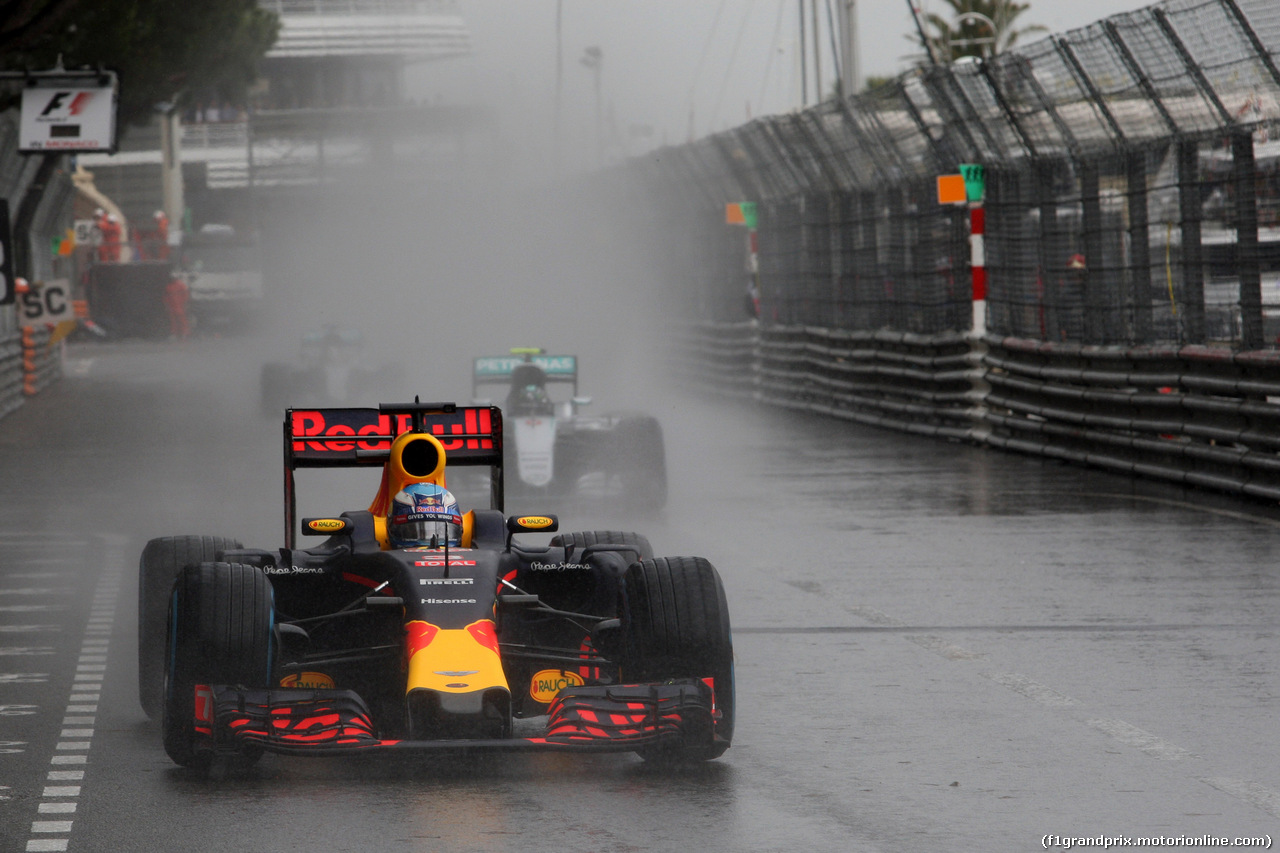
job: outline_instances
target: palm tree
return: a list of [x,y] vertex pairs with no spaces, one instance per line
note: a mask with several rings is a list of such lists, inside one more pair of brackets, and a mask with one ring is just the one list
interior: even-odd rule
[[953,14],[947,16],[931,13],[923,16],[929,31],[926,36],[929,51],[938,61],[950,62],[966,56],[982,57],[995,55],[1011,48],[1020,37],[1047,31],[1044,26],[1034,25],[1014,29],[1014,21],[1030,8],[1030,3],[1020,3],[1015,0],[943,0]]

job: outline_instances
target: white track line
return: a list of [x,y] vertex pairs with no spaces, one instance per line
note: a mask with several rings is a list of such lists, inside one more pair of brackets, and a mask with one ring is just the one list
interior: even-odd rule
[[1025,676],[1016,673],[982,672],[983,676],[1042,705],[1049,707],[1070,707],[1078,704],[1077,700],[1067,695],[1054,690]]
[[1200,778],[1199,780],[1221,791],[1244,801],[1275,816],[1280,817],[1280,793],[1266,788],[1256,783],[1223,777]]
[[29,853],[57,853],[68,849],[95,728],[96,717],[106,665],[121,575],[124,564],[124,537],[104,537],[103,557],[104,569],[94,594],[60,734],[52,757],[36,820],[32,822],[31,835],[24,849]]
[[1107,734],[1120,742],[1138,749],[1153,757],[1164,760],[1176,760],[1199,757],[1194,754],[1137,727],[1120,720],[1090,719],[1086,724]]

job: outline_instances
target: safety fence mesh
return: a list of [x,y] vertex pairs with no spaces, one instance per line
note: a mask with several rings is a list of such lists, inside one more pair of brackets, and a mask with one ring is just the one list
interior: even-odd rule
[[[809,325],[852,331],[885,329],[924,335],[971,328],[971,205],[940,205],[935,180],[967,163],[983,166],[988,332],[1022,338],[1093,345],[1212,344],[1244,349],[1275,348],[1280,329],[1280,7],[1274,0],[1167,0],[989,58],[919,68],[864,93],[785,115],[772,116],[620,164],[612,170],[660,235],[667,280],[678,284],[671,295],[701,322],[732,322],[754,315],[764,324]],[[725,224],[725,204],[757,202],[756,228]]]

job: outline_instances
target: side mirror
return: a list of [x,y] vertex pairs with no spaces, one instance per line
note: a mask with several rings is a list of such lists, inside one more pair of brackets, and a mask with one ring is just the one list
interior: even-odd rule
[[553,515],[527,515],[523,516],[512,516],[507,519],[506,525],[509,533],[526,532],[556,532],[558,528],[558,517]]
[[524,516],[512,516],[507,518],[506,525],[508,532],[506,547],[510,548],[513,534],[521,532],[556,532],[558,528],[558,518],[553,515],[526,515]]
[[301,523],[301,534],[306,535],[334,535],[348,533],[353,529],[353,525],[348,519],[334,518],[302,518]]

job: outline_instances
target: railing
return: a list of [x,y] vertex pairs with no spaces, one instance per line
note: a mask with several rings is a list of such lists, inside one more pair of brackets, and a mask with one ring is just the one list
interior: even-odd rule
[[1208,347],[1109,347],[1054,344],[997,336],[974,339],[953,334],[845,333],[805,326],[768,327],[748,323],[700,324],[683,330],[673,365],[701,390],[913,433],[959,440],[1269,500],[1280,500],[1280,353],[1273,350],[1239,353]]
[[248,123],[244,121],[234,121],[230,122],[204,123],[191,123],[182,125],[181,147],[185,150],[201,150],[214,148],[223,149],[229,148],[247,151],[248,139]]
[[259,0],[259,7],[280,15],[343,15],[366,14],[458,14],[458,3],[454,0]]

